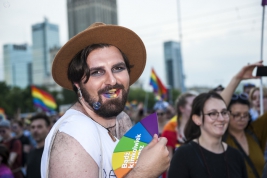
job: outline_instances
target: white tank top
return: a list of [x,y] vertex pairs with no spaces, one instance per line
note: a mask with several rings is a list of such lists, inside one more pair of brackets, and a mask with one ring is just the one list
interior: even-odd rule
[[[57,128],[58,124],[60,124],[59,128],[59,132],[63,132],[69,135],[78,141],[81,145],[86,151],[94,160],[98,166],[103,168],[102,177],[116,177],[113,171],[111,163],[113,151],[118,142],[118,138],[116,142],[113,142],[109,135],[107,130],[103,127],[82,113],[78,111],[73,109],[69,109],[54,125],[50,131],[46,138],[45,143],[44,149],[41,162],[41,177],[46,178],[48,156],[48,152],[50,147],[51,140],[55,129]],[[100,139],[102,143],[103,163],[101,166],[101,146]]]

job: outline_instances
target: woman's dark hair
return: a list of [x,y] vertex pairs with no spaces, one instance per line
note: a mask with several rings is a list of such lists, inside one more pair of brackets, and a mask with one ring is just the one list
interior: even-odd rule
[[242,93],[240,94],[233,94],[233,95],[230,102],[228,106],[228,110],[231,111],[231,106],[234,104],[241,104],[249,106],[247,107],[250,108],[250,104],[249,99],[247,95],[248,94]]
[[[203,93],[197,96],[194,100],[192,105],[192,109],[189,120],[188,121],[185,127],[185,129],[184,133],[187,141],[186,141],[187,143],[196,138],[197,138],[201,135],[201,131],[199,126],[195,124],[192,118],[193,115],[197,115],[200,116],[203,114],[203,110],[206,102],[210,99],[213,98],[224,101],[222,97],[217,93],[213,91],[207,93]],[[204,117],[202,117],[202,120],[204,124]]]
[[6,165],[7,166],[8,166],[8,162],[9,154],[10,154],[8,149],[5,145],[1,144],[0,145],[0,155],[2,158],[2,163]]
[[[73,88],[76,94],[77,92],[77,87],[73,84],[76,83],[80,83],[83,78],[85,78],[84,84],[85,83],[89,80],[90,74],[90,70],[88,65],[87,64],[87,58],[88,56],[93,50],[101,48],[109,47],[112,45],[108,44],[93,44],[91,45],[86,47],[76,54],[69,64],[67,73],[68,77],[68,79],[72,82]],[[130,74],[130,68],[134,66],[131,66],[127,57],[123,52],[119,49],[125,62],[128,73]]]
[[[250,108],[250,104],[249,99],[247,94],[243,93],[239,94],[233,94],[232,98],[228,106],[228,110],[232,113],[231,108],[234,104],[240,104],[248,106],[248,108]],[[250,113],[249,116],[249,120],[247,126],[246,125],[245,130],[248,128],[252,120],[251,117]]]

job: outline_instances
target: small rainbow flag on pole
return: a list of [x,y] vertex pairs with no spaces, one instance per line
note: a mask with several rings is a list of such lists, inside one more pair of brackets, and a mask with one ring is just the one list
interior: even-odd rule
[[57,105],[53,97],[48,93],[34,86],[31,86],[31,88],[33,99],[34,106],[35,106],[42,109],[42,110],[47,112],[54,111],[57,107]]
[[150,84],[153,88],[153,92],[155,93],[156,97],[161,97],[159,98],[163,100],[166,99],[167,95],[167,90],[165,86],[163,84],[159,78],[156,74],[153,68],[152,68],[150,80]]

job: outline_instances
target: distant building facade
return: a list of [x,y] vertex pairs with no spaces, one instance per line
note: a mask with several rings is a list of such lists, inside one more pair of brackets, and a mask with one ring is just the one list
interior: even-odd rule
[[31,47],[26,44],[19,45],[11,44],[6,44],[3,46],[4,58],[4,78],[7,85],[12,86],[16,86],[21,88],[25,88],[30,85],[32,84],[32,54]]
[[59,48],[60,44],[59,39],[59,30],[58,25],[53,24],[49,23],[47,19],[42,23],[37,23],[39,24],[32,25],[32,38],[33,44],[32,48],[33,56],[32,66],[33,82],[34,85],[46,85],[47,81],[51,81],[52,77],[51,72],[51,68],[52,62],[54,58],[51,58],[51,54],[50,53],[51,49],[58,48]]
[[[49,78],[46,78],[44,82],[46,86],[47,86],[50,91],[61,91],[62,89],[62,87],[57,84],[52,77],[47,77]],[[53,47],[55,48],[51,48],[49,52],[50,58],[51,60],[52,58],[51,62],[51,66],[52,66],[53,60],[55,57],[57,53],[60,49],[59,47]]]
[[70,38],[74,36],[80,32],[84,30],[93,23],[96,22],[103,22],[107,24],[113,24],[117,25],[118,22],[117,17],[117,4],[116,0],[67,0],[67,6],[68,22],[69,38]]
[[136,88],[143,89],[143,84],[144,84],[143,80],[139,78],[136,82],[131,85],[131,88]]
[[181,51],[180,44],[179,42],[169,41],[168,42],[164,42],[164,56],[166,73],[167,81],[168,86],[169,86],[175,89],[179,89],[181,92],[185,92],[186,91],[185,84],[184,79],[185,81],[185,76],[183,70],[183,65]]

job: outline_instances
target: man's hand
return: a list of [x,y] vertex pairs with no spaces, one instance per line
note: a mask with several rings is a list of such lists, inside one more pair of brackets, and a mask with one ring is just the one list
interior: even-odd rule
[[152,141],[143,149],[139,157],[138,161],[136,165],[133,169],[126,177],[127,178],[131,178],[135,177],[135,178],[139,177],[152,178],[156,178],[160,176],[164,171],[168,169],[170,162],[169,152],[166,146],[167,140],[165,137],[157,138],[159,137],[155,134]]

